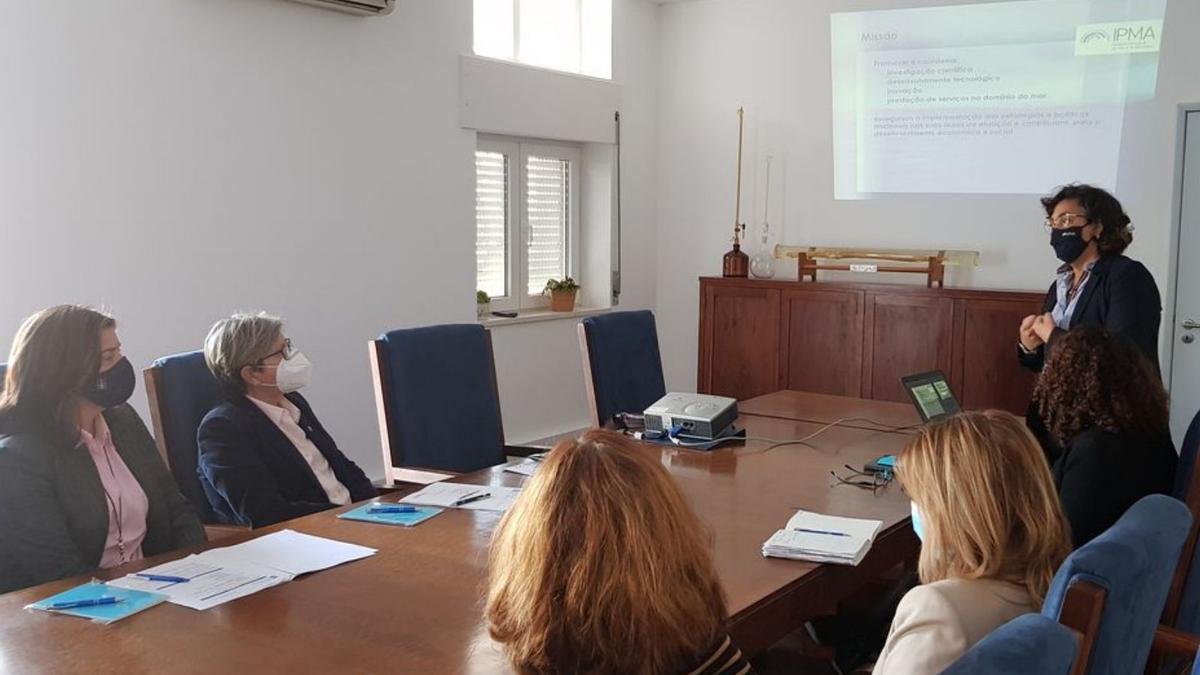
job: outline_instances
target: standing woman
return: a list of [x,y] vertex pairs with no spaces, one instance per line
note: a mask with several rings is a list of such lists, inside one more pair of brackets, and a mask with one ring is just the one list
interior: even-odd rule
[[159,457],[153,440],[139,416],[127,402],[137,382],[131,363],[123,357],[114,319],[87,308],[64,304],[37,313],[25,320],[14,339],[0,402],[0,593],[117,565],[205,541],[204,529]]
[[1133,238],[1130,219],[1117,199],[1102,189],[1088,185],[1068,185],[1041,201],[1047,216],[1045,224],[1050,234],[1050,243],[1062,263],[1044,301],[1043,314],[1026,316],[1019,328],[1018,358],[1021,364],[1035,371],[1041,371],[1050,350],[1065,332],[1079,325],[1101,325],[1111,334],[1131,340],[1159,372],[1158,334],[1161,317],[1161,298],[1153,277],[1142,264],[1123,255]]

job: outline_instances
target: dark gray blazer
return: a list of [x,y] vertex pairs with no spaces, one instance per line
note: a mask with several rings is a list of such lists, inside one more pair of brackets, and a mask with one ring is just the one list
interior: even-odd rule
[[[0,434],[0,593],[92,571],[98,567],[108,533],[108,508],[98,471],[85,446],[59,447],[31,433]],[[159,455],[155,443],[136,411],[126,403],[103,413],[117,451],[147,495],[149,506],[142,550],[146,557],[206,541],[205,531],[193,508],[184,498]]]

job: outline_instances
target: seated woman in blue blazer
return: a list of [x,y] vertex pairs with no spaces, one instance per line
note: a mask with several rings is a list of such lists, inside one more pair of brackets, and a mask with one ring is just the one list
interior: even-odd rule
[[0,401],[0,593],[121,564],[206,541],[201,522],[166,468],[147,429],[128,401],[137,381],[133,367],[122,354],[114,319],[86,307],[63,305],[37,312],[23,323],[14,339]]
[[279,319],[262,313],[255,315],[238,314],[215,323],[205,341],[205,361],[225,392],[228,400],[208,413],[198,429],[198,474],[213,510],[225,521],[256,528],[376,496],[376,490],[360,468],[340,451],[298,390],[309,382],[311,365],[303,354],[293,348]]

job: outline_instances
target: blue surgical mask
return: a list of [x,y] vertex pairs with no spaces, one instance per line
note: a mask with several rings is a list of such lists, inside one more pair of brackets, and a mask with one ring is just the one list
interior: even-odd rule
[[911,507],[912,527],[917,537],[923,542],[924,540],[924,529],[919,510],[915,503],[916,502],[910,502]]

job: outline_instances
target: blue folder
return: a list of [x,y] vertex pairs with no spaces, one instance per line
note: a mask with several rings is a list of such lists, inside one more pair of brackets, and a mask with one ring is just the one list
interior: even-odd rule
[[409,527],[414,526],[441,513],[443,509],[435,507],[415,507],[415,512],[393,513],[369,513],[370,509],[382,506],[398,506],[393,503],[384,504],[380,503],[370,503],[338,515],[337,518],[390,525],[397,525]]
[[[92,581],[29,605],[26,608],[79,617],[106,624],[114,622],[147,609],[165,601],[167,596],[159,594],[113,587],[98,581]],[[54,604],[102,598],[113,597],[120,599],[119,603],[96,606],[65,609],[53,609]]]

